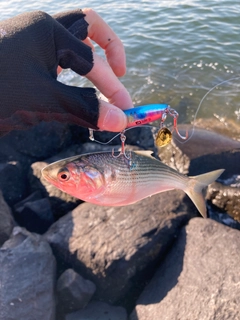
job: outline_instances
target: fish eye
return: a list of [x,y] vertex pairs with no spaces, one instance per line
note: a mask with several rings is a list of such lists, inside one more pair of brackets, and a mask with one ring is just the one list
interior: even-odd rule
[[70,176],[70,173],[68,169],[67,168],[63,168],[65,169],[61,169],[58,173],[57,176],[59,180],[64,182],[69,180]]

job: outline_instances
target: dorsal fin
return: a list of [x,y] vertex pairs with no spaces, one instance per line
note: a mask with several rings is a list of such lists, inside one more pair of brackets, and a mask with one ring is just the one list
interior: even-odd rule
[[153,151],[149,150],[136,150],[133,152],[139,155],[141,155],[152,158],[156,158],[153,156]]

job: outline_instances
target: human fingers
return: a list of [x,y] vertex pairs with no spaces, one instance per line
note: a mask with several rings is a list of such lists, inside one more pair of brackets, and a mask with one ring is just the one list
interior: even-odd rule
[[105,101],[101,100],[99,100],[99,116],[97,125],[99,129],[100,130],[104,131],[119,132],[123,131],[127,126],[127,118],[123,111],[117,107]]
[[89,46],[94,50],[94,47],[91,42],[90,39],[94,41],[101,47],[105,50],[105,54],[110,65],[117,76],[123,76],[126,71],[126,60],[124,48],[123,44],[119,38],[105,21],[92,9],[87,8],[82,10],[79,9],[62,12],[53,15],[54,19],[64,26],[67,30],[80,40],[81,40]]
[[90,38],[87,37],[86,39],[82,40],[84,43],[90,47],[91,47],[92,51],[95,51],[95,48],[93,44],[90,39]]
[[107,62],[94,52],[93,53],[93,67],[90,72],[85,75],[99,90],[108,100],[110,104],[114,105],[118,107],[123,110],[133,107],[133,104],[130,96],[127,90],[124,86],[119,80],[114,73],[112,69]]
[[84,20],[88,23],[88,37],[94,41],[102,48],[105,50],[105,54],[108,62],[111,67],[116,75],[120,77],[124,75],[126,71],[126,60],[124,47],[120,39],[105,21],[93,10],[89,8],[86,8],[81,11],[85,14]]
[[[132,107],[132,102],[129,94],[126,89],[119,80],[108,63],[108,62],[101,58],[96,53],[92,53],[92,67],[89,72],[84,75],[95,84],[102,94],[108,98],[109,102],[99,100],[99,112],[96,124],[99,129],[109,131],[118,132],[126,128],[127,120],[125,114],[119,109],[127,109]],[[78,54],[81,53],[84,48],[79,41],[75,44],[76,40],[72,39],[69,46],[74,50],[71,50],[72,53],[69,57],[69,49],[66,53],[65,50],[60,48],[64,47],[65,39],[63,42],[63,30],[61,40],[58,44],[61,60],[61,65],[64,67],[69,67],[80,74],[84,74],[84,72],[78,68]],[[86,38],[86,42],[82,39],[86,44],[91,46],[90,38]],[[83,110],[78,111],[83,115],[79,117],[88,119],[84,114]],[[73,110],[67,110],[71,113],[76,113],[75,107]],[[73,100],[69,105],[74,106]],[[89,111],[91,114],[91,105]],[[95,120],[91,122],[94,124]],[[94,127],[89,125],[88,125],[90,127]]]

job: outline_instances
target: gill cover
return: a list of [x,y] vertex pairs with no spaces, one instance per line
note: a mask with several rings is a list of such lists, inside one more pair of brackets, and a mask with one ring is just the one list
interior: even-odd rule
[[84,187],[90,192],[96,191],[97,190],[101,188],[104,184],[104,178],[101,172],[94,167],[92,166],[85,166],[80,174],[81,176],[79,184],[80,184],[80,188],[83,187]]

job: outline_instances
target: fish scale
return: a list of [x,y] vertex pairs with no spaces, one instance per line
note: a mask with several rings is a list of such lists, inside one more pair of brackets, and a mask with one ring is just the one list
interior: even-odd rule
[[173,169],[151,156],[149,151],[132,151],[125,154],[121,153],[103,152],[80,155],[61,160],[49,165],[42,170],[42,174],[45,179],[63,191],[83,200],[99,205],[110,206],[120,206],[132,204],[149,196],[162,192],[175,189],[181,189],[190,197],[198,209],[202,216],[206,217],[206,206],[202,191],[209,184],[216,180],[224,170],[220,169],[194,177],[189,177],[182,174]]

